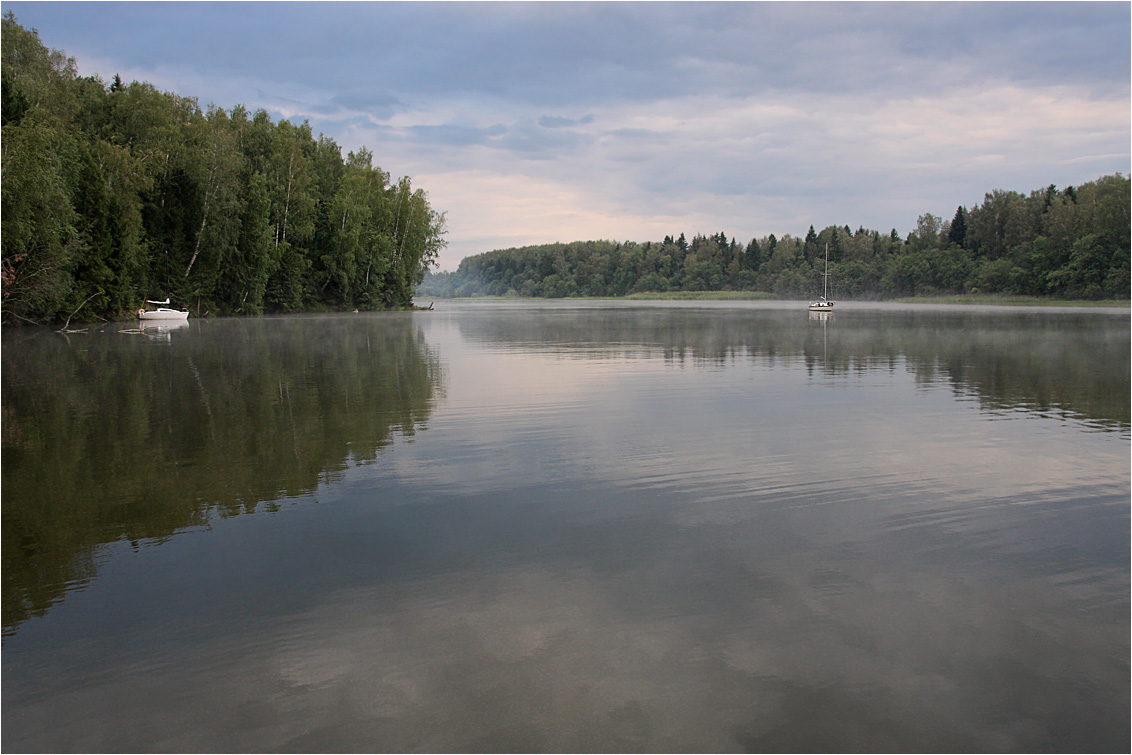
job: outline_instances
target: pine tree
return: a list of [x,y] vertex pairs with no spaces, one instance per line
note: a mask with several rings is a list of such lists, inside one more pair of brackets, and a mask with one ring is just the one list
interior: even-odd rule
[[966,242],[967,224],[967,212],[963,206],[959,206],[951,223],[948,235],[948,238],[951,243],[962,248]]

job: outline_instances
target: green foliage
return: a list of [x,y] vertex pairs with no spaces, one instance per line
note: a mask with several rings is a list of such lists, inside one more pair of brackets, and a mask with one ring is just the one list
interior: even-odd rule
[[313,136],[308,125],[273,121],[261,110],[250,117],[241,105],[229,111],[213,106],[203,113],[196,101],[115,76],[109,87],[96,78],[79,78],[74,61],[42,45],[36,32],[25,30],[10,12],[3,18],[2,61],[2,313],[4,322],[115,318],[132,313],[146,298],[169,298],[201,315],[411,306],[413,290],[444,245],[445,219],[405,177],[394,185],[364,149],[344,160],[334,140]]
[[986,195],[984,205],[958,209],[950,223],[930,213],[922,214],[904,240],[894,228],[888,235],[860,227],[855,233],[847,226],[830,226],[817,233],[812,225],[803,238],[770,235],[741,246],[722,233],[685,240],[684,234],[655,243],[596,241],[551,244],[493,251],[465,258],[454,273],[429,274],[417,290],[420,297],[503,295],[536,296],[609,296],[676,291],[755,291],[782,297],[805,298],[820,294],[826,246],[830,252],[831,297],[877,298],[974,293],[1121,300],[1130,298],[1130,200],[1132,193],[1129,178],[1116,174],[1061,191],[1051,186],[1026,196],[1015,192],[995,191]]
[[2,193],[1,205],[3,255],[2,259],[3,311],[6,318],[30,321],[43,311],[57,311],[74,285],[70,272],[84,245],[77,228],[80,220],[71,202],[66,157],[74,154],[74,143],[48,113],[35,112],[4,128],[2,143]]

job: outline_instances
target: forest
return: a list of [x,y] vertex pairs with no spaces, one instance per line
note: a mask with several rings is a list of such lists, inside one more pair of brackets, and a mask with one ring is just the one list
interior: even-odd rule
[[684,291],[750,291],[783,298],[809,298],[821,294],[826,250],[828,246],[831,298],[881,299],[944,294],[999,294],[1071,299],[1128,299],[1130,290],[1130,179],[1116,173],[1076,187],[1049,186],[1027,194],[999,189],[986,194],[982,205],[958,207],[950,221],[925,212],[906,236],[832,224],[817,233],[812,225],[804,236],[771,234],[742,244],[724,234],[668,237],[659,242],[587,241],[549,244],[493,251],[464,258],[455,272],[428,273],[416,292],[419,297],[461,297],[491,295],[537,297],[603,296]]
[[78,76],[75,60],[44,46],[35,30],[23,29],[10,11],[2,20],[2,207],[0,211],[3,323],[77,322],[127,317],[148,299],[166,299],[198,316],[329,310],[405,308],[412,305],[413,290],[444,245],[445,216],[431,207],[426,194],[406,177],[395,180],[373,163],[373,154],[364,147],[345,156],[332,139],[313,135],[308,123],[274,122],[263,109],[250,114],[243,106],[201,109],[195,99],[156,90],[151,84]]
[[943,294],[1006,294],[1078,299],[1129,299],[1130,278],[1130,180],[1117,173],[1074,187],[989,192],[981,205],[958,208],[950,221],[925,212],[906,235],[835,225],[797,235],[768,235],[742,244],[725,234],[667,237],[661,241],[578,241],[492,251],[464,258],[455,272],[429,272],[444,244],[446,216],[430,206],[426,192],[379,169],[366,147],[345,155],[333,140],[260,110],[201,108],[195,99],[156,90],[151,84],[78,76],[75,60],[47,47],[9,12],[2,20],[0,144],[3,180],[0,213],[0,318],[5,323],[77,322],[127,317],[148,299],[167,299],[199,316],[410,307],[414,297],[501,295],[541,297],[604,296],[681,291],[745,291],[780,297],[812,297],[821,291],[825,249],[829,251],[831,298],[883,298]]

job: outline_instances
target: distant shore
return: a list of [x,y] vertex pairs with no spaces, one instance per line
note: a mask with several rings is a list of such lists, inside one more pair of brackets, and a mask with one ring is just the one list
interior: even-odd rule
[[[960,295],[918,296],[879,300],[841,300],[846,301],[870,301],[919,304],[954,304],[1020,306],[1046,306],[1096,308],[1126,307],[1132,309],[1132,300],[1073,300],[1026,296],[968,294]],[[780,300],[777,296],[764,292],[742,291],[678,291],[666,292],[635,293],[620,297],[526,297],[533,300],[660,300],[711,300],[715,301],[738,300]],[[477,296],[473,297],[453,297],[449,299],[434,297],[435,301],[468,301],[480,299],[517,300],[525,298],[516,296]]]

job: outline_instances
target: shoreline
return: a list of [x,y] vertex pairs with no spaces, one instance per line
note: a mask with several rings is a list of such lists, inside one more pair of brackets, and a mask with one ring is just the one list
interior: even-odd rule
[[[841,299],[836,301],[853,302],[916,304],[949,304],[995,306],[1034,306],[1100,308],[1132,308],[1132,300],[1082,300],[1060,299],[1026,296],[959,294],[951,295],[916,296],[887,299]],[[635,293],[622,296],[600,297],[529,297],[515,296],[431,297],[435,301],[514,300],[540,300],[555,301],[572,300],[609,301],[688,300],[725,301],[730,300],[765,301],[782,300],[782,298],[765,292],[737,291],[682,291],[676,292]]]

